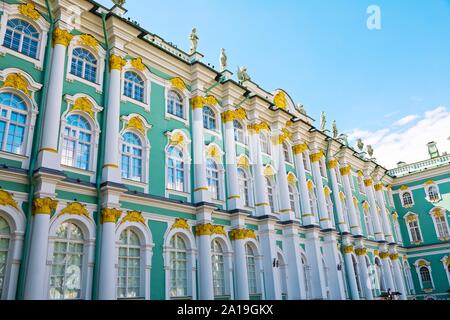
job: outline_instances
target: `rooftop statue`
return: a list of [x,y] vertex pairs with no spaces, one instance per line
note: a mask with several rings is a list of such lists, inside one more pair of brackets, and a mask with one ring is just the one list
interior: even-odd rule
[[367,152],[371,159],[372,157],[373,159],[374,151],[374,150],[372,146],[370,145],[368,145],[367,148]]
[[123,7],[124,6],[126,1],[124,0],[112,0],[113,3],[117,6]]
[[334,139],[338,138],[338,134],[339,134],[337,126],[337,123],[335,119],[332,124],[332,131],[333,137]]
[[221,49],[220,60],[220,71],[222,72],[226,70],[227,66],[227,56],[224,48]]
[[299,104],[296,105],[296,110],[301,114],[307,116],[307,113],[304,107],[304,105],[299,103]]
[[196,28],[193,28],[191,32],[190,37],[189,37],[191,42],[190,53],[191,54],[195,53],[197,50],[199,38],[197,34],[197,32]]
[[364,143],[363,143],[362,139],[358,138],[360,139],[357,139],[357,146],[360,151],[361,152],[362,152],[364,147]]
[[238,69],[237,73],[238,79],[240,83],[251,80],[251,78],[248,74],[247,72],[247,68],[243,66],[244,67],[238,67]]
[[326,129],[326,125],[327,121],[326,120],[326,116],[325,112],[322,112],[321,114],[320,127],[320,131],[325,131]]

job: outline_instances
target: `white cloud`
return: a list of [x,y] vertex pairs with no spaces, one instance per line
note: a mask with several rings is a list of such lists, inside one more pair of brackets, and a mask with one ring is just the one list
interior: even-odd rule
[[433,141],[437,142],[440,152],[450,151],[450,142],[448,139],[450,136],[450,111],[445,107],[438,107],[428,111],[412,120],[411,116],[403,118],[406,124],[410,123],[415,120],[419,120],[411,127],[397,126],[395,122],[392,128],[378,130],[373,132],[359,129],[355,129],[349,135],[349,139],[351,143],[356,139],[360,138],[364,141],[366,145],[372,145],[375,150],[374,158],[377,158],[377,162],[389,169],[396,167],[397,163],[401,161],[409,163],[417,162],[429,158],[428,151],[426,143]]
[[403,126],[408,124],[421,117],[418,115],[409,115],[401,119],[394,123],[394,125],[399,126]]

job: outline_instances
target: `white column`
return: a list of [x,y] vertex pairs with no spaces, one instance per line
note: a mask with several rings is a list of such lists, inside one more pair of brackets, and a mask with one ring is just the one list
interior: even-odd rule
[[301,205],[302,211],[302,221],[304,226],[315,225],[317,224],[314,214],[311,210],[309,203],[309,199],[307,183],[306,174],[303,159],[306,156],[304,152],[306,151],[308,147],[307,144],[296,144],[293,148],[296,171],[298,177],[298,181],[300,190]]
[[274,147],[276,154],[276,159],[277,177],[278,193],[280,201],[280,210],[279,210],[282,221],[292,221],[296,218],[294,212],[295,208],[291,208],[291,203],[290,203],[288,183],[286,168],[283,146],[281,138],[277,138]]
[[213,226],[210,224],[206,224],[202,225],[196,225],[196,234],[198,238],[199,252],[198,261],[199,259],[199,290],[200,288],[199,297],[200,300],[214,300],[213,283],[212,267],[211,248],[211,235],[213,231]]
[[316,229],[307,230],[306,233],[305,246],[308,262],[311,268],[312,272],[310,272],[311,282],[312,300],[323,300],[327,298],[326,291],[324,285],[323,263],[322,262],[320,247],[319,231],[315,228]]
[[121,72],[126,63],[126,61],[120,57],[113,54],[110,58],[110,83],[108,95],[107,116],[106,136],[105,151],[106,149],[102,174],[102,182],[108,181],[117,183],[121,183],[121,171],[119,167],[119,155],[121,154],[120,145],[120,139],[119,135],[121,91]]
[[333,196],[337,213],[338,219],[337,225],[339,226],[339,230],[344,233],[348,233],[349,232],[349,228],[345,218],[344,217],[343,209],[340,196],[339,195],[340,191],[338,185],[337,174],[339,174],[336,169],[338,164],[338,160],[331,160],[328,164],[329,172],[332,184]]
[[286,226],[283,231],[285,240],[285,253],[287,261],[287,274],[288,282],[287,280],[288,300],[297,300],[306,299],[305,291],[304,276],[304,272],[303,267],[301,263],[301,258],[299,249],[300,247],[299,241],[298,230],[293,226]]
[[50,198],[40,198],[33,201],[34,212],[30,246],[29,251],[29,259],[28,263],[24,295],[25,300],[48,300],[48,293],[45,291],[47,287],[45,273],[46,275],[49,226],[50,216],[53,210],[55,210],[57,205],[57,201]]
[[344,259],[346,270],[348,282],[350,289],[352,300],[360,300],[360,298],[358,288],[352,256],[353,252],[353,246],[349,245],[345,247],[344,248]]
[[234,134],[234,129],[235,111],[229,111],[224,112],[223,118],[225,130],[225,148],[226,170],[227,177],[228,195],[227,203],[228,205],[228,210],[243,209],[243,202],[239,191],[238,172],[236,162],[236,146]]
[[373,300],[373,298],[372,287],[370,277],[368,271],[367,264],[366,260],[367,250],[366,248],[357,248],[355,251],[357,256],[359,268],[360,268],[360,274],[362,290],[364,291],[365,299],[368,300]]
[[247,263],[245,247],[246,239],[244,238],[236,238],[231,240],[233,240],[234,250],[234,263],[235,267],[234,271],[235,275],[235,298],[238,300],[249,300],[249,289],[248,282]]
[[46,99],[46,106],[44,115],[41,146],[39,151],[38,160],[38,167],[43,167],[60,170],[60,155],[58,152],[58,143],[60,123],[62,99],[65,67],[66,49],[73,37],[68,31],[59,28],[55,28],[53,36],[53,41],[54,45],[50,67],[49,85],[49,89]]
[[211,198],[208,186],[206,174],[206,159],[204,142],[203,131],[203,108],[205,100],[202,96],[197,96],[192,99],[193,117],[192,125],[193,147],[194,178],[194,203],[206,202],[210,202]]
[[310,155],[313,176],[314,182],[316,186],[316,190],[318,202],[318,205],[321,229],[327,230],[333,228],[332,221],[329,215],[325,196],[322,177],[319,163],[324,156],[323,151],[317,151]]
[[403,300],[407,300],[407,292],[406,287],[404,281],[403,273],[401,267],[398,253],[394,253],[390,255],[390,256],[393,266],[394,275],[396,286],[396,290],[401,293],[400,299]]
[[256,128],[259,125],[251,125],[248,127],[250,138],[250,156],[253,167],[255,198],[256,216],[262,216],[269,215],[271,211],[270,205],[267,192],[267,184],[266,179],[264,175],[264,171],[259,134],[260,130]]
[[276,247],[275,232],[274,226],[273,222],[270,221],[260,226],[259,236],[259,240],[262,252],[263,258],[263,263],[264,275],[266,294],[265,298],[268,300],[280,300],[282,299],[280,283],[273,266],[273,262],[277,257]]
[[111,209],[103,209],[101,214],[102,216],[101,222],[102,226],[101,239],[100,265],[99,286],[98,300],[116,300],[116,281],[117,283],[115,267],[117,262],[116,259],[116,241],[115,236],[116,222],[122,213],[116,209]]
[[379,183],[374,186],[374,187],[376,198],[380,206],[381,210],[381,218],[382,228],[385,235],[386,241],[389,243],[393,243],[394,241],[392,229],[391,225],[389,221],[389,217],[387,216],[385,203],[386,203],[383,190],[383,184]]
[[346,201],[346,207],[347,207],[350,226],[350,232],[354,235],[358,235],[356,236],[362,235],[360,222],[359,215],[356,211],[353,201],[353,195],[350,182],[351,176],[351,165],[347,165],[340,169],[341,173]]
[[383,274],[387,288],[385,289],[390,289],[395,292],[396,288],[393,278],[389,262],[390,260],[390,256],[389,252],[385,251],[387,252],[380,252],[380,258],[381,258]]
[[337,268],[337,266],[339,263],[339,259],[337,247],[337,241],[336,236],[330,232],[325,235],[324,239],[323,248],[323,253],[328,272],[328,279],[331,297],[329,297],[333,300],[344,300],[346,299],[344,287],[344,284]]
[[366,193],[368,197],[370,207],[370,211],[374,228],[375,236],[376,241],[384,241],[385,239],[384,235],[383,230],[382,230],[376,203],[375,198],[373,186],[373,180],[370,178],[366,178],[364,182],[366,189]]

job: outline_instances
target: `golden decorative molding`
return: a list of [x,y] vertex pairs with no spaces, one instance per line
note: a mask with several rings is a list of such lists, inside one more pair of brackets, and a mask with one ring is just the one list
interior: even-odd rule
[[24,76],[18,73],[10,73],[6,78],[2,86],[2,88],[6,87],[11,88],[13,88],[23,92],[24,93],[29,96],[30,93],[28,89],[28,82]]
[[208,145],[206,156],[207,154],[207,157],[214,159],[217,161],[219,161],[221,156],[221,152],[219,148],[215,145],[213,144],[209,146]]
[[292,185],[296,183],[297,181],[297,179],[294,173],[290,172],[289,172],[287,176],[287,179],[288,183]]
[[179,132],[176,132],[170,136],[169,141],[170,145],[175,146],[184,146],[186,142],[183,134]]
[[390,259],[394,261],[394,260],[398,260],[399,258],[399,254],[397,253],[393,254],[390,254]]
[[55,28],[54,32],[53,33],[53,46],[55,46],[57,44],[64,45],[62,46],[68,47],[69,44],[73,38],[73,35],[71,34],[66,30],[59,28]]
[[254,230],[244,229],[235,229],[229,232],[230,239],[235,241],[236,240],[255,239],[256,239],[256,234]]
[[139,223],[145,225],[145,220],[142,214],[142,212],[136,211],[129,211],[126,215],[121,221],[121,225],[122,224],[126,222],[129,222],[134,223],[132,222]]
[[220,235],[226,235],[226,232],[224,226],[216,225],[217,226],[213,226],[213,234]]
[[358,170],[357,173],[358,177],[363,177],[364,175],[363,171],[362,170]]
[[40,13],[35,9],[35,5],[31,2],[28,3],[19,5],[19,11],[21,14],[26,16],[36,21],[37,20],[41,17]]
[[368,179],[364,180],[364,183],[366,187],[369,187],[373,185],[373,180],[371,179]]
[[400,189],[401,191],[405,191],[409,189],[409,187],[405,185],[401,186]]
[[46,197],[48,198],[37,198],[33,200],[33,214],[36,215],[40,215],[42,214],[49,215],[56,209],[58,202],[59,201]]
[[392,216],[393,216],[394,220],[398,220],[399,216],[397,212],[394,212]]
[[314,184],[312,180],[308,180],[307,183],[307,187],[310,192],[312,192],[314,189]]
[[131,65],[136,69],[140,71],[144,71],[146,68],[145,64],[143,63],[142,58],[139,57],[132,60],[131,61]]
[[62,210],[61,211],[58,216],[67,215],[65,214],[74,215],[84,216],[90,219],[90,215],[88,209],[87,211],[86,205],[84,205],[78,202],[72,202],[74,203],[69,203],[68,202],[67,207]]
[[305,143],[301,144],[299,144],[294,146],[293,149],[294,154],[296,155],[304,153],[307,149],[308,151],[308,145]]
[[324,156],[324,152],[321,150],[318,152],[310,155],[310,159],[312,163],[315,163],[320,161]]
[[375,184],[374,188],[376,192],[377,191],[378,193],[378,191],[382,191],[383,189],[383,184],[381,183],[377,183],[379,184]]
[[346,197],[345,196],[344,192],[342,191],[339,192],[339,197],[342,202],[344,202]]
[[367,253],[367,248],[358,248],[354,250],[356,251],[355,252],[357,256],[365,256]]
[[425,267],[430,265],[427,261],[423,260],[420,260],[417,265],[420,267]]
[[122,71],[123,67],[126,65],[127,61],[121,57],[116,55],[111,55],[110,60],[110,68],[111,70],[115,70]]
[[263,122],[252,124],[247,126],[249,131],[253,131],[258,134],[262,131],[266,130],[269,131],[270,131],[270,127],[267,123],[263,121]]
[[249,161],[247,157],[243,155],[242,155],[238,158],[237,165],[239,167],[241,167],[247,170],[249,169],[250,165]]
[[338,160],[334,159],[330,160],[328,163],[328,167],[329,169],[333,169],[337,168],[338,164]]
[[450,257],[447,257],[446,261],[445,262],[445,263],[447,266],[450,265]]
[[364,201],[363,205],[363,209],[368,210],[369,210],[370,206],[368,202],[366,201]]
[[287,108],[287,104],[286,95],[284,92],[280,91],[274,97],[273,101],[276,107],[280,109],[286,110]]
[[373,254],[374,252],[374,256],[379,256],[379,250],[374,250]]
[[99,44],[96,38],[91,35],[87,34],[84,34],[80,36],[79,43],[89,47],[93,49],[97,52],[98,50],[98,46]]
[[205,99],[201,96],[196,96],[191,99],[192,107],[192,109],[202,109],[205,103]]
[[443,217],[445,215],[445,211],[443,209],[439,208],[434,208],[432,211],[434,217],[436,218]]
[[208,95],[205,99],[205,104],[213,106],[217,105],[218,103],[217,99],[213,96],[212,95]]
[[358,204],[358,199],[354,196],[353,197],[353,203],[356,208]]
[[327,186],[325,186],[324,189],[325,196],[328,197],[330,196],[331,192],[330,188]]
[[224,123],[231,122],[235,120],[242,120],[246,119],[247,115],[245,110],[243,108],[239,108],[235,110],[229,110],[222,113],[222,118]]
[[170,80],[171,85],[181,91],[183,91],[187,88],[185,82],[181,79],[183,78],[177,77],[175,77]]
[[412,222],[417,221],[417,216],[415,215],[409,215],[406,217],[406,221],[408,222]]
[[196,236],[205,236],[212,235],[214,231],[214,227],[212,224],[208,223],[209,224],[204,224],[195,226],[195,232]]
[[281,145],[282,144],[287,140],[292,138],[292,134],[285,128],[283,128],[281,133],[275,139],[274,143],[277,144]]
[[122,211],[119,210],[114,208],[104,208],[101,213],[101,224],[109,223],[113,223],[115,224],[122,214]]
[[190,227],[186,219],[178,218],[177,218],[171,228],[171,230],[176,229],[183,229],[189,231],[191,231]]
[[71,109],[71,111],[76,110],[77,110],[88,113],[93,119],[94,117],[93,105],[92,104],[87,97],[80,97],[75,100],[74,104]]
[[274,176],[274,174],[275,174],[273,169],[272,166],[268,165],[264,168],[264,173],[263,171],[264,176],[269,177]]
[[382,259],[386,259],[390,257],[390,256],[389,252],[385,251],[387,252],[381,252],[379,253],[379,257]]
[[340,170],[341,176],[345,176],[350,174],[352,169],[351,165],[350,164],[342,168],[340,168]]
[[432,180],[429,180],[425,182],[425,185],[433,185],[436,183]]
[[346,246],[343,248],[344,252],[344,253],[349,254],[354,252],[354,247],[351,245],[347,246]]
[[134,129],[139,131],[144,134],[145,134],[145,127],[143,122],[139,117],[135,116],[128,121],[126,128],[129,129]]
[[8,192],[4,190],[0,190],[0,205],[3,206],[10,206],[18,210],[19,210],[18,204],[17,203],[14,199],[11,193]]

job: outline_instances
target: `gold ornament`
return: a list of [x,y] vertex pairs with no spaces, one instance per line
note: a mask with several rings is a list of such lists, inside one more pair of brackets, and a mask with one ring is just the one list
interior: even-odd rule
[[179,132],[176,132],[170,136],[170,144],[173,146],[184,146],[185,144],[185,140],[184,135]]
[[374,256],[379,256],[379,250],[374,250]]
[[357,173],[359,177],[363,177],[364,175],[363,171],[362,170],[358,170]]
[[224,123],[230,122],[236,120],[243,120],[247,118],[246,111],[242,108],[241,108],[234,110],[230,110],[223,112],[222,117]]
[[145,220],[142,214],[142,212],[134,211],[129,211],[126,216],[122,219],[121,224],[125,223],[126,222],[133,222],[140,223],[144,225],[145,225]]
[[56,28],[53,33],[53,45],[59,44],[64,46],[67,47],[73,38],[73,35],[71,34],[66,30],[58,28]]
[[270,131],[270,126],[265,122],[259,122],[261,123],[257,123],[249,125],[248,126],[248,130],[253,131],[256,133],[259,133],[264,130]]
[[404,185],[400,187],[400,190],[405,191],[409,189],[409,187]]
[[256,239],[256,234],[254,230],[242,229],[235,229],[231,231],[230,231],[229,235],[231,240],[239,240],[252,239]]
[[282,144],[287,140],[292,138],[292,134],[285,128],[284,129],[283,127],[282,132],[275,140],[275,144]]
[[226,235],[226,232],[224,226],[222,226],[216,225],[218,226],[213,226],[213,234],[220,235]]
[[86,206],[80,203],[76,202],[72,203],[68,203],[67,207],[62,210],[61,211],[58,216],[61,216],[67,214],[71,215],[75,215],[84,216],[90,219],[90,215],[88,210],[87,210]]
[[273,100],[276,107],[280,109],[286,110],[287,106],[286,95],[284,92],[280,91],[275,95],[274,100]]
[[295,175],[291,172],[289,172],[287,176],[287,180],[289,184],[293,185],[294,184],[297,182],[297,179]]
[[205,99],[201,96],[196,96],[191,99],[192,107],[194,109],[196,109],[203,108],[203,107],[205,103]]
[[349,175],[352,169],[351,165],[350,164],[340,169],[340,172],[342,176],[344,176]]
[[340,191],[339,194],[340,199],[343,203],[344,202],[346,197],[345,196],[344,192]]
[[417,221],[417,216],[415,215],[409,215],[408,217],[407,215],[406,221],[408,222],[412,222]]
[[241,167],[247,170],[248,170],[249,166],[250,166],[249,161],[247,157],[243,155],[242,155],[238,158],[237,165],[239,167]]
[[330,196],[331,192],[330,188],[327,186],[325,186],[324,189],[325,196],[328,197]]
[[398,260],[399,258],[399,254],[397,253],[393,254],[390,254],[390,259],[393,260]]
[[121,57],[116,55],[111,55],[110,60],[110,68],[111,70],[115,70],[122,71],[123,68],[126,64],[128,62]]
[[130,119],[127,125],[127,129],[135,129],[141,132],[141,133],[145,133],[145,129],[143,121],[138,117],[137,116]]
[[176,229],[183,229],[189,231],[190,231],[190,227],[186,219],[178,218],[177,218],[171,228],[171,230]]
[[44,214],[49,215],[56,209],[58,202],[59,201],[46,197],[48,198],[38,198],[33,200],[33,214],[36,215]]
[[354,249],[352,245],[348,245],[350,246],[345,246],[344,249],[344,253],[349,254],[354,252]]
[[13,88],[18,90],[21,91],[27,95],[29,95],[28,84],[26,78],[22,75],[18,73],[10,73],[6,78],[1,88],[6,87]]
[[338,160],[334,159],[330,160],[328,163],[328,167],[329,169],[333,169],[337,168],[338,164]]
[[356,255],[359,256],[365,256],[367,253],[367,248],[357,248],[355,251]]
[[40,13],[35,9],[35,5],[31,2],[28,3],[19,5],[19,11],[21,14],[26,16],[36,21],[37,20],[41,17]]
[[136,69],[140,71],[146,70],[145,69],[146,67],[142,60],[142,58],[138,57],[140,58],[136,58],[131,61],[131,65]]
[[75,110],[79,110],[88,113],[93,119],[94,117],[94,113],[92,104],[87,97],[80,97],[75,100],[74,104],[71,109],[71,111]]
[[218,103],[217,99],[213,96],[212,95],[208,95],[205,99],[205,104],[213,106],[217,105]]
[[371,179],[366,179],[364,182],[365,186],[368,187],[369,187],[373,185],[373,180]]
[[98,50],[98,42],[96,38],[95,39],[92,35],[86,34],[84,34],[80,36],[79,44],[82,44],[87,46],[90,47],[96,51]]
[[122,214],[122,211],[119,210],[114,208],[104,208],[101,213],[101,224],[109,223],[113,223],[115,224]]
[[201,225],[197,225],[195,228],[195,232],[196,236],[201,236],[212,235],[214,231],[214,226],[211,224],[205,224]]
[[183,91],[186,89],[186,85],[184,81],[179,77],[174,77],[176,78],[172,78],[170,81],[172,85],[173,86],[178,89],[178,90]]
[[19,210],[17,202],[14,200],[12,194],[6,191],[2,190],[0,190],[0,205],[5,206],[11,206],[16,209]]
[[321,150],[318,152],[310,155],[310,158],[311,162],[316,163],[314,162],[319,162],[324,156],[324,154],[322,150]]
[[389,252],[385,251],[387,252],[381,252],[379,253],[379,257],[382,259],[386,259],[390,257],[390,256]]
[[307,149],[308,151],[308,145],[305,143],[301,144],[299,144],[294,146],[293,149],[294,154],[296,155],[304,153]]
[[421,260],[418,262],[418,266],[421,267],[425,267],[429,265],[425,260]]
[[310,192],[312,192],[314,189],[314,184],[312,180],[308,180],[307,183],[307,187]]
[[275,176],[274,175],[274,171],[272,167],[273,166],[267,165],[264,169],[264,176],[269,177]]
[[432,180],[427,180],[429,181],[425,182],[425,185],[432,185],[436,183]]
[[383,184],[379,183],[380,184],[375,184],[375,187],[374,185],[375,191],[379,192],[377,191],[382,191],[383,189]]
[[216,145],[210,145],[208,148],[207,153],[207,157],[214,159],[217,161],[221,160],[220,159],[221,153],[219,149]]

